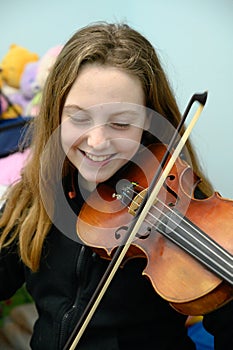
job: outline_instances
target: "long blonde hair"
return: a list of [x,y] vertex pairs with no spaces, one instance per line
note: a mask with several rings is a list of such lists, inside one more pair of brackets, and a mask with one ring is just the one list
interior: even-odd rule
[[[83,28],[75,33],[66,44],[57,59],[50,73],[44,88],[40,112],[33,122],[33,141],[31,147],[31,156],[27,164],[22,171],[21,180],[15,184],[9,189],[5,206],[0,222],[0,227],[2,231],[0,239],[0,247],[10,245],[12,241],[17,240],[22,261],[34,272],[38,269],[44,240],[49,231],[52,223],[41,197],[40,182],[40,173],[42,164],[45,180],[51,190],[50,196],[54,199],[54,184],[59,180],[59,176],[56,172],[62,159],[65,159],[64,165],[65,173],[69,174],[72,170],[71,164],[64,156],[60,143],[59,137],[55,138],[53,143],[49,144],[49,139],[61,123],[61,116],[65,100],[78,74],[81,65],[87,63],[98,62],[103,65],[107,64],[121,69],[138,77],[142,84],[146,98],[146,106],[156,111],[165,117],[176,127],[180,119],[180,113],[168,81],[155,50],[147,39],[139,33],[125,24],[110,24],[101,22]],[[195,172],[201,175],[191,146],[188,142],[189,155],[191,154],[192,162]],[[208,191],[208,185],[206,181],[204,191]],[[43,153],[43,163],[41,158]]]

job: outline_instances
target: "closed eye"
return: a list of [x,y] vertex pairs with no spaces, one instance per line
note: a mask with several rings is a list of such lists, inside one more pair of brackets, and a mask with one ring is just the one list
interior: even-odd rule
[[68,115],[69,118],[73,124],[85,124],[90,122],[90,118],[86,117],[82,117],[75,115]]
[[113,122],[109,124],[111,127],[118,129],[127,129],[131,126],[130,125],[129,123],[113,123]]

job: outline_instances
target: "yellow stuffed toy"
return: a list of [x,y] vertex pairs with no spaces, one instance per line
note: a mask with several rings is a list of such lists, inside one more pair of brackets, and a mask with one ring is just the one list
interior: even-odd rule
[[[12,44],[6,54],[3,58],[0,64],[1,78],[0,84],[1,94],[1,106],[2,104],[1,118],[5,119],[14,118],[21,114],[22,110],[20,106],[12,104],[10,98],[11,94],[15,93],[19,91],[21,78],[22,74],[27,63],[31,62],[35,62],[39,60],[39,56],[35,53],[31,52],[27,49],[16,44]],[[7,106],[4,105],[7,103]]]
[[34,62],[39,60],[39,56],[35,53],[30,52],[29,50],[25,48],[15,44],[12,44],[9,49],[9,50],[3,58],[1,63],[0,64],[2,71],[2,76],[3,84],[6,84],[11,87],[14,88],[18,89],[20,85],[21,76],[25,67],[26,64],[30,62]]

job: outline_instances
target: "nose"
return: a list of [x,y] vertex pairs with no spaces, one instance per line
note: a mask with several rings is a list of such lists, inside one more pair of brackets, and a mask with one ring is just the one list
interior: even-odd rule
[[109,140],[108,136],[106,132],[106,129],[104,125],[100,125],[100,126],[93,127],[93,128],[89,130],[87,137],[87,145],[93,148],[98,149],[106,148],[109,144]]

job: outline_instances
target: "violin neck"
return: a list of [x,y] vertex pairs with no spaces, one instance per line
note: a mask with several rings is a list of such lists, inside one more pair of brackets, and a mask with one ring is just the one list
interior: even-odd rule
[[180,247],[200,262],[212,272],[221,278],[233,285],[233,259],[232,255],[211,238],[204,232],[192,223],[189,219],[185,217],[180,221],[180,216],[176,210],[174,210],[167,214],[163,217],[158,225],[156,225],[156,231],[157,231]]

